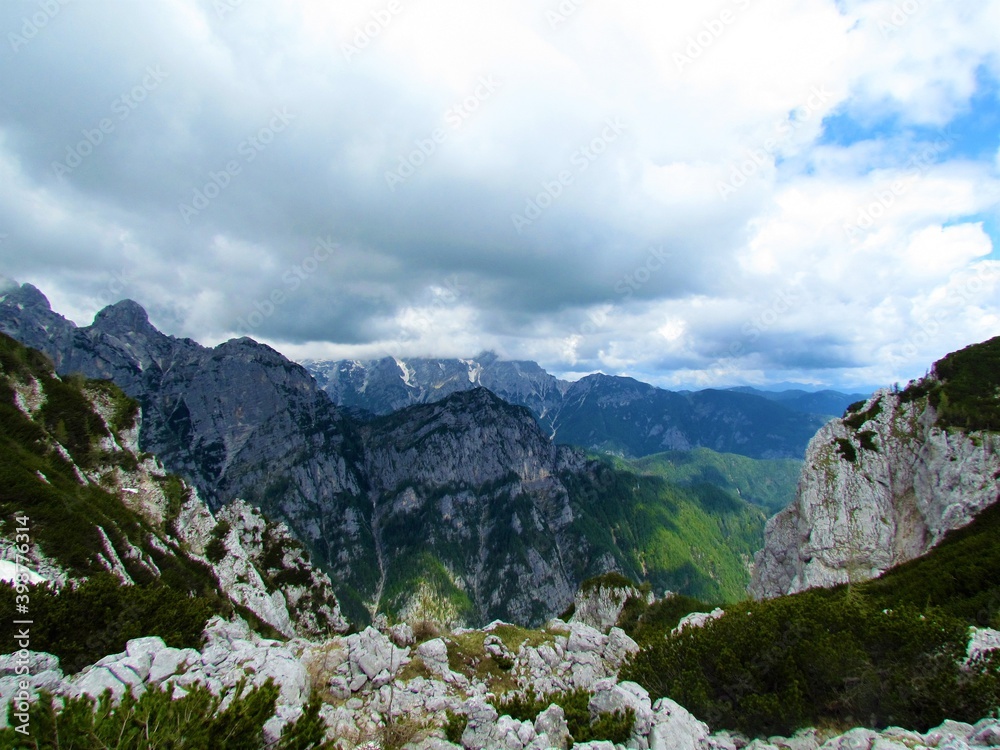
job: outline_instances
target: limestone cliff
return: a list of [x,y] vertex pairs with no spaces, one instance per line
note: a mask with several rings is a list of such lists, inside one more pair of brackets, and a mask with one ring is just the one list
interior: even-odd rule
[[757,555],[750,593],[758,599],[876,577],[891,567],[921,555],[939,542],[947,531],[967,525],[978,512],[997,501],[1000,490],[1000,437],[991,421],[998,398],[995,380],[1000,374],[993,365],[1000,338],[945,357],[926,378],[901,391],[882,390],[821,429],[809,444],[795,502],[767,522],[765,548]]

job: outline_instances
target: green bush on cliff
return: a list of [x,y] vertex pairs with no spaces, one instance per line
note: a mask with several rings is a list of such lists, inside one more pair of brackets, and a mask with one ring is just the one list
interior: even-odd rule
[[[58,591],[49,586],[34,586],[29,589],[31,619],[35,620],[31,630],[31,645],[34,650],[47,652],[58,656],[65,673],[74,673],[107,655],[124,651],[128,639],[158,635],[170,646],[179,648],[200,646],[205,624],[212,615],[228,610],[227,605],[216,597],[193,597],[162,584],[124,586],[110,573],[100,573],[75,588],[67,586]],[[9,622],[17,618],[15,606],[15,590],[6,583],[0,585],[0,621]],[[0,642],[0,654],[16,651],[10,629],[10,640]]]
[[933,365],[933,373],[936,379],[926,378],[911,384],[899,395],[904,402],[916,400],[926,395],[937,411],[939,425],[968,431],[983,430],[1000,430],[1000,336],[985,342],[973,345],[947,355]]

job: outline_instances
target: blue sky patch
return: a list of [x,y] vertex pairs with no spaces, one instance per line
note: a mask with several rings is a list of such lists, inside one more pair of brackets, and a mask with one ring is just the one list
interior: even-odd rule
[[898,142],[905,151],[915,149],[917,144],[938,142],[943,136],[951,141],[948,149],[938,154],[937,161],[959,158],[993,161],[1000,146],[1000,85],[981,68],[977,74],[977,87],[966,108],[943,128],[903,122],[898,114],[874,120],[855,117],[850,111],[840,110],[824,119],[819,145],[846,147],[868,141]]

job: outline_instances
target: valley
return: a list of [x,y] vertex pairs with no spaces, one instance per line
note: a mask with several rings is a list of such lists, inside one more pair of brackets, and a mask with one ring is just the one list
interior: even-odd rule
[[[728,750],[777,747],[942,746],[948,736],[970,748],[994,746],[1000,724],[988,715],[1000,702],[997,562],[990,546],[1000,488],[997,435],[993,421],[998,339],[949,355],[928,378],[851,403],[810,438],[802,460],[777,449],[716,452],[718,425],[740,423],[739,436],[753,436],[754,424],[808,424],[820,416],[784,408],[762,395],[717,391],[699,401],[605,375],[585,383],[586,397],[522,362],[501,390],[521,394],[515,404],[483,385],[493,360],[439,399],[428,374],[446,366],[393,363],[403,388],[364,386],[369,402],[335,403],[302,366],[247,338],[210,348],[158,332],[135,302],[117,303],[81,329],[56,313],[37,289],[24,287],[0,299],[0,389],[3,555],[44,583],[31,587],[32,651],[0,658],[0,690],[6,697],[21,673],[34,700],[25,716],[38,726],[58,714],[68,733],[122,731],[144,710],[179,717],[195,701],[228,698],[218,722],[257,710],[246,731],[279,747],[543,750],[547,748]],[[617,436],[636,421],[685,428],[688,449],[632,453]],[[559,442],[572,410],[607,430],[585,449]],[[71,712],[46,702],[53,693],[84,707],[107,691],[104,713]],[[16,587],[0,587],[0,617],[16,620]],[[15,551],[13,518],[30,525],[31,543]],[[0,747],[17,747],[16,714],[0,732]],[[396,388],[410,403],[375,409]],[[705,415],[705,423],[686,422],[689,407]]]

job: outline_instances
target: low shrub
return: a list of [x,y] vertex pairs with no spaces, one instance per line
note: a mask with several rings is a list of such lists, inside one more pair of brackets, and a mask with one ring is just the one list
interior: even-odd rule
[[[68,674],[76,672],[109,654],[123,652],[129,639],[154,635],[162,637],[169,647],[200,647],[206,622],[212,615],[226,612],[226,606],[221,600],[208,597],[192,597],[162,584],[124,586],[111,573],[100,573],[76,587],[65,587],[59,591],[48,585],[29,587],[32,617],[31,644],[33,649],[54,654],[60,658],[62,669]],[[16,618],[15,588],[3,582],[0,586],[0,619],[8,623]],[[10,635],[0,643],[0,652],[8,653],[17,650]]]
[[647,645],[622,669],[621,678],[638,682],[649,690],[653,699],[668,696],[717,729],[732,729],[759,736],[779,734],[788,736],[801,727],[840,722],[880,727],[899,725],[924,730],[947,719],[974,722],[997,707],[1000,696],[1000,659],[978,663],[966,672],[960,665],[965,656],[967,625],[963,621],[933,609],[924,611],[906,603],[883,610],[855,588],[815,591],[762,602],[746,602],[732,607],[722,618]]
[[574,742],[587,742],[597,740],[606,740],[615,743],[624,743],[630,738],[635,717],[633,709],[600,714],[592,719],[589,707],[591,693],[583,689],[538,695],[530,687],[525,693],[512,693],[494,700],[493,704],[500,715],[508,715],[519,721],[534,721],[540,713],[553,704],[559,705],[563,709],[570,734]]
[[[112,703],[110,690],[96,701],[88,696],[70,697],[59,700],[44,692],[28,711],[29,736],[25,737],[15,729],[21,724],[15,719],[13,707],[8,712],[8,728],[0,730],[0,748],[103,750],[110,748],[174,748],[178,750],[250,750],[265,747],[263,725],[274,714],[279,688],[269,679],[264,685],[247,690],[244,682],[236,687],[226,708],[220,709],[227,696],[213,695],[203,684],[188,689],[187,695],[174,700],[171,689],[153,685],[138,699],[128,692],[118,705]],[[298,720],[286,726],[278,742],[267,746],[276,750],[326,750],[334,745],[324,742],[325,725],[319,715],[321,703],[314,695]]]

